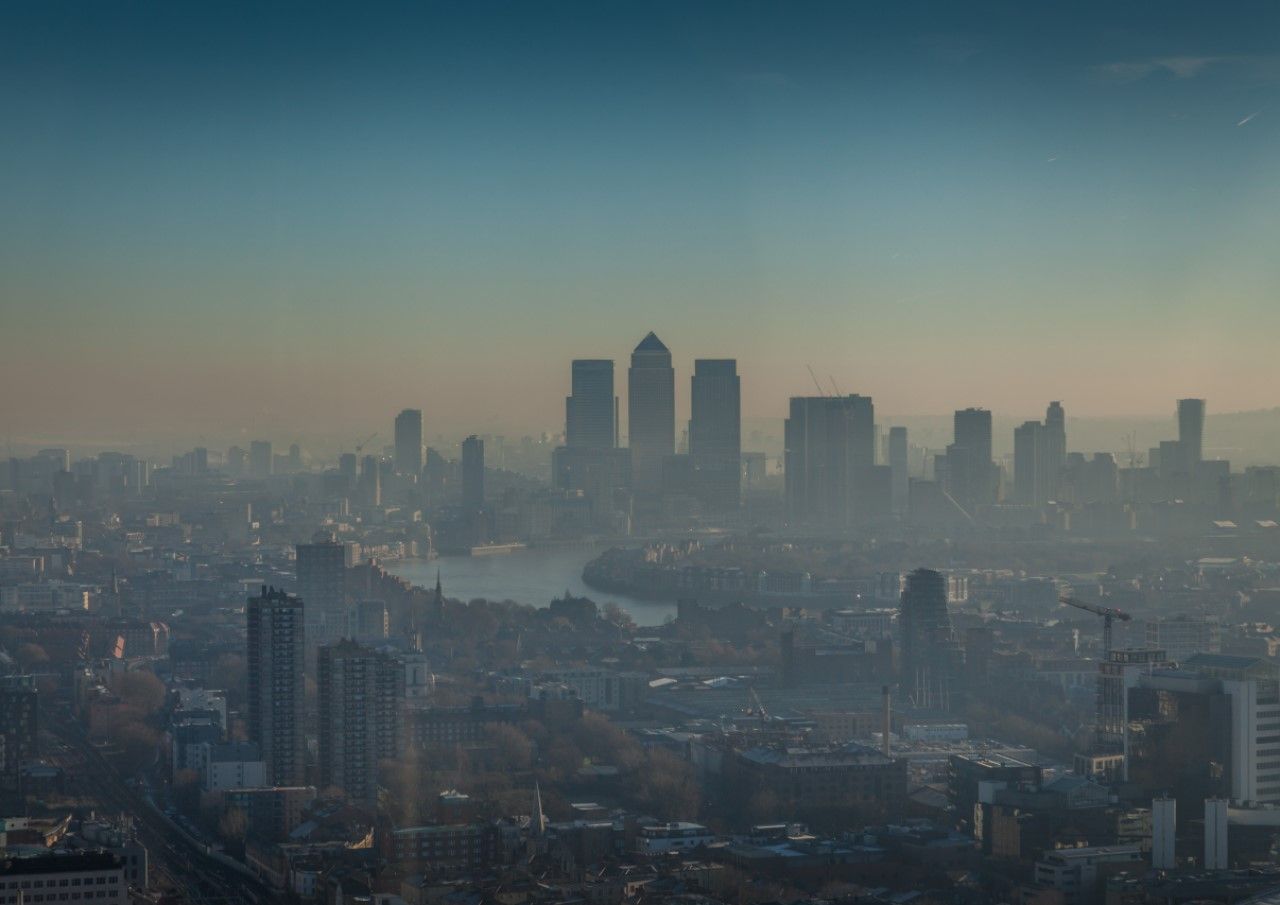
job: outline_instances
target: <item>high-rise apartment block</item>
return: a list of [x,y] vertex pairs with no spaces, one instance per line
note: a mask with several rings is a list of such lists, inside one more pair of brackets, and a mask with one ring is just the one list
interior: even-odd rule
[[962,693],[958,683],[962,674],[962,654],[956,641],[947,607],[948,580],[942,573],[921,567],[908,574],[901,596],[898,625],[901,660],[902,687],[918,706],[946,709],[959,700]]
[[377,769],[379,761],[400,757],[404,732],[405,666],[393,656],[349,640],[319,648],[317,678],[319,701],[319,782],[322,787],[334,786],[343,790],[351,801],[368,806],[377,805]]
[[275,589],[264,587],[259,597],[250,598],[247,607],[249,736],[257,743],[271,783],[275,785],[301,785],[305,775],[305,751],[303,725],[305,634],[304,602]]
[[346,589],[347,547],[338,543],[329,532],[318,532],[310,544],[297,544],[295,565],[298,595],[306,605],[308,642],[312,647],[329,642],[341,637],[348,623],[346,609]]

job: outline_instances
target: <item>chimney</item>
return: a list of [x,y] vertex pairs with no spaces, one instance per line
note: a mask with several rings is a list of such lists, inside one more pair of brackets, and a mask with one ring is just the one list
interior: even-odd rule
[[886,758],[891,758],[891,746],[890,742],[891,724],[891,698],[889,685],[882,685],[882,709],[883,713],[882,734],[882,741],[883,753]]

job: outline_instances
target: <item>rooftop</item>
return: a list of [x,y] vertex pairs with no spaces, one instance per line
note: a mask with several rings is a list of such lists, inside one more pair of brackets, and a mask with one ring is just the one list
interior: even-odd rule
[[635,348],[634,352],[658,352],[665,353],[669,351],[663,342],[651,330]]

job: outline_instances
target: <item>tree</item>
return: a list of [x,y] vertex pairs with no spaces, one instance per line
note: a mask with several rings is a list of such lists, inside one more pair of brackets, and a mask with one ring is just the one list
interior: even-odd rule
[[242,843],[247,833],[248,820],[245,811],[237,807],[227,808],[218,821],[218,832],[221,839],[229,843]]
[[44,648],[37,643],[20,643],[15,653],[15,659],[25,672],[29,672],[49,662],[50,658]]
[[110,685],[112,692],[120,698],[122,704],[147,716],[157,711],[163,706],[166,696],[166,690],[163,682],[150,671],[138,670],[121,673],[114,677]]

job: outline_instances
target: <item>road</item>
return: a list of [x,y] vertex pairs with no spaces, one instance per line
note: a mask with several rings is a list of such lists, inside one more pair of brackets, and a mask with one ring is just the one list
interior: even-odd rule
[[62,768],[69,783],[81,798],[98,804],[104,812],[127,814],[134,819],[138,840],[148,849],[154,887],[172,889],[184,901],[197,905],[229,905],[236,903],[266,903],[283,899],[265,885],[212,857],[168,821],[137,788],[130,785],[87,738],[79,725],[65,718],[47,720],[45,727],[61,742],[61,749],[49,758]]

